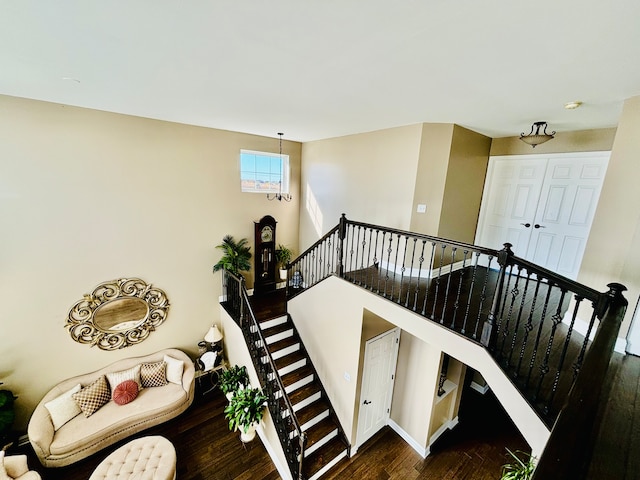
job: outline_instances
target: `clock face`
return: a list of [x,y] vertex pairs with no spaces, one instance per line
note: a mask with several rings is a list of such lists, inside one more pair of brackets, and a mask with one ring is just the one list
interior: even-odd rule
[[261,240],[264,242],[269,242],[273,240],[273,231],[271,227],[269,226],[265,226],[261,231]]

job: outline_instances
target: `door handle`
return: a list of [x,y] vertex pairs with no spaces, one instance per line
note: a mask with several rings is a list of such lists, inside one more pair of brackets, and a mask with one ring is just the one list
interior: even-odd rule
[[542,228],[547,228],[544,226],[539,224],[535,224],[534,227],[535,228],[537,229]]
[[524,227],[528,228],[532,225],[529,223],[521,223],[521,225],[526,226]]
[[373,402],[366,400],[364,400],[363,404],[364,402],[364,406],[365,405],[371,404]]

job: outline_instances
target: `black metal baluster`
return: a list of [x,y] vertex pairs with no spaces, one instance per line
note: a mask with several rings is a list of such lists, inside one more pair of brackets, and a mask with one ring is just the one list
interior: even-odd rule
[[[466,268],[467,255],[469,254],[469,250],[463,250],[463,262],[462,267],[459,271],[458,280],[458,287],[454,304],[454,309],[453,311],[451,328],[454,330],[455,322],[460,304],[461,291]],[[461,333],[465,334],[464,333],[464,323],[463,325]],[[453,275],[453,272],[450,274]]]
[[[545,375],[550,372],[549,362],[556,330],[558,325],[562,322],[562,300],[558,305],[556,311],[552,317],[552,326],[545,353],[542,363],[539,368],[540,374],[537,387],[533,397],[535,402],[539,397]],[[572,327],[578,310],[579,306],[583,299],[577,295],[574,296],[576,303],[572,320]],[[565,293],[563,288],[562,299],[563,300]],[[548,408],[549,404],[548,402],[546,408]],[[548,410],[544,412],[548,414]]]
[[[513,317],[516,301],[520,293],[519,288],[519,282],[521,278],[520,273],[522,269],[522,266],[517,266],[519,272],[513,275],[513,270],[511,269],[508,283],[510,283],[511,278],[515,278],[515,282],[513,287],[510,291],[511,300],[509,305],[509,309],[506,320],[503,324],[502,333],[501,335],[502,339],[500,349],[496,351],[499,352],[496,358],[500,360],[505,356],[504,349],[507,344],[507,340],[510,335],[510,328]],[[505,302],[507,297],[505,294]]]
[[518,363],[515,372],[515,377],[518,377],[520,375],[520,371],[526,350],[528,339],[530,333],[533,329],[533,319],[538,295],[541,283],[541,278],[539,274],[536,274],[536,284],[533,297],[526,322],[524,326],[524,334],[520,351],[519,356]]
[[411,262],[409,268],[409,276],[406,296],[404,305],[407,309],[409,306],[409,298],[410,296],[413,277],[413,266],[415,258],[415,254],[417,238],[413,236],[413,245],[411,257]]
[[528,388],[535,363],[537,356],[540,341],[547,314],[551,296],[553,291],[554,284],[550,281],[549,281],[546,295],[542,312],[541,313],[540,320],[536,337],[531,358],[529,364],[529,368],[525,384],[525,388]]
[[355,260],[354,283],[360,285],[362,284],[361,277],[362,272],[358,265],[358,258],[360,250],[360,246],[362,230],[362,226],[357,226],[357,233],[354,237],[355,251]]
[[478,310],[478,314],[476,318],[476,322],[472,338],[477,339],[478,337],[478,329],[482,319],[482,314],[484,306],[487,296],[487,289],[491,268],[491,264],[494,258],[491,254],[488,257],[488,264],[486,268],[485,273],[484,280],[480,296],[480,301]]
[[507,368],[511,366],[512,359],[513,355],[515,349],[519,331],[523,311],[525,307],[525,303],[528,287],[530,280],[531,276],[531,272],[527,271],[527,275],[525,281],[523,292],[514,327],[513,335],[511,340],[511,344],[506,364]]
[[372,264],[371,259],[371,249],[373,241],[373,228],[368,228],[369,234],[368,249],[367,256],[367,260],[366,264],[367,274],[365,278],[365,286],[368,290],[372,290],[372,287],[369,281],[369,275],[371,275],[373,280]]
[[[579,301],[576,301],[576,305],[572,315],[566,335],[558,366],[553,379],[551,391],[546,404],[543,411],[548,414],[551,408],[559,383],[560,378],[563,371],[563,367],[570,342],[579,307]],[[566,292],[562,290],[561,300],[559,304],[560,309]],[[561,317],[558,321],[562,321]]]
[[[400,272],[400,282],[397,299],[396,303],[400,304],[402,301],[404,282],[406,267],[406,254],[408,242],[408,236],[404,235],[404,247],[402,250],[403,253],[402,258],[402,264]],[[398,258],[400,246],[400,236],[398,239],[398,252],[396,252],[396,259]]]
[[[453,267],[455,259],[455,255],[458,247],[452,247],[451,252],[451,262],[449,266],[449,273],[447,277],[447,282],[445,291],[445,295],[444,302],[442,310],[442,319],[444,320],[446,317],[446,311],[450,289],[451,284],[451,280],[453,276]],[[453,321],[450,327],[452,329],[454,328]]]
[[[377,256],[379,236],[380,234],[380,230],[376,228],[376,236],[375,241],[373,262],[372,277],[371,291],[375,290],[374,289],[374,283],[377,278],[377,284],[376,293],[379,293],[380,279],[380,272],[378,256]],[[383,239],[382,246],[384,243],[384,233],[383,235]]]
[[431,252],[429,265],[428,272],[428,280],[427,285],[425,291],[425,296],[424,300],[423,307],[421,314],[426,317],[427,303],[429,296],[429,290],[431,289],[432,281],[431,282],[432,276],[432,272],[435,254],[435,250],[436,244],[435,242],[431,242]]
[[[437,303],[441,278],[442,265],[444,260],[444,252],[446,248],[446,244],[441,244],[441,249],[439,262],[438,273],[435,283],[435,287],[432,311],[431,314],[432,320],[437,321],[435,314]],[[443,323],[443,319],[441,319],[440,323]]]
[[385,270],[384,289],[383,293],[383,297],[387,298],[387,288],[389,280],[389,269],[391,264],[390,260],[392,249],[393,234],[389,232],[389,241],[388,239],[389,244],[387,250],[387,261]]
[[466,307],[463,322],[461,333],[465,334],[467,322],[469,317],[470,309],[473,297],[474,287],[475,289],[475,283],[480,252],[478,250],[472,254],[472,259],[475,254],[475,263],[471,259],[472,264],[472,268],[471,281],[470,287],[468,291]]
[[[424,260],[424,251],[426,243],[426,240],[422,239],[422,246],[420,255],[419,260],[419,265],[418,274],[416,282],[416,285],[414,293],[414,302],[412,310],[415,311],[417,310],[417,304],[419,295],[420,287],[420,282],[422,278],[422,268]],[[426,286],[425,288],[428,288],[428,280]]]
[[390,300],[394,299],[395,288],[398,265],[398,258],[400,247],[400,242],[401,234],[397,234],[396,239],[395,253],[395,257],[393,265],[393,279],[391,285],[391,294],[389,298]]

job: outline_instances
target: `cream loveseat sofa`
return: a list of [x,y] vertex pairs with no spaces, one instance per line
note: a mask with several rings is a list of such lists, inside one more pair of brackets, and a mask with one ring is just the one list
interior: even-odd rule
[[[96,371],[64,380],[50,390],[39,403],[33,413],[28,426],[29,440],[42,464],[47,467],[59,467],[71,464],[138,432],[176,417],[190,406],[194,397],[194,363],[184,352],[176,349],[167,349],[148,355],[123,359]],[[115,383],[114,376],[125,371],[136,370],[138,365],[163,365],[164,356],[172,357],[167,360],[166,385],[141,388],[134,399],[125,404],[116,403],[112,398],[87,417],[84,409],[76,415],[63,413],[62,426],[59,410],[53,406],[63,400],[67,409],[73,407],[73,402],[69,402],[73,390],[102,382],[100,377],[111,378],[111,383]],[[114,391],[116,385],[109,385],[110,393]],[[182,370],[176,370],[182,361]],[[54,429],[54,419],[59,424]],[[67,416],[73,417],[66,422]]]

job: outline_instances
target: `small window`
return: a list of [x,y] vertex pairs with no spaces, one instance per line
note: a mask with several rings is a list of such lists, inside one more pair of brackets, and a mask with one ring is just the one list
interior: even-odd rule
[[240,157],[241,192],[262,193],[289,193],[289,156],[284,154],[241,150]]

